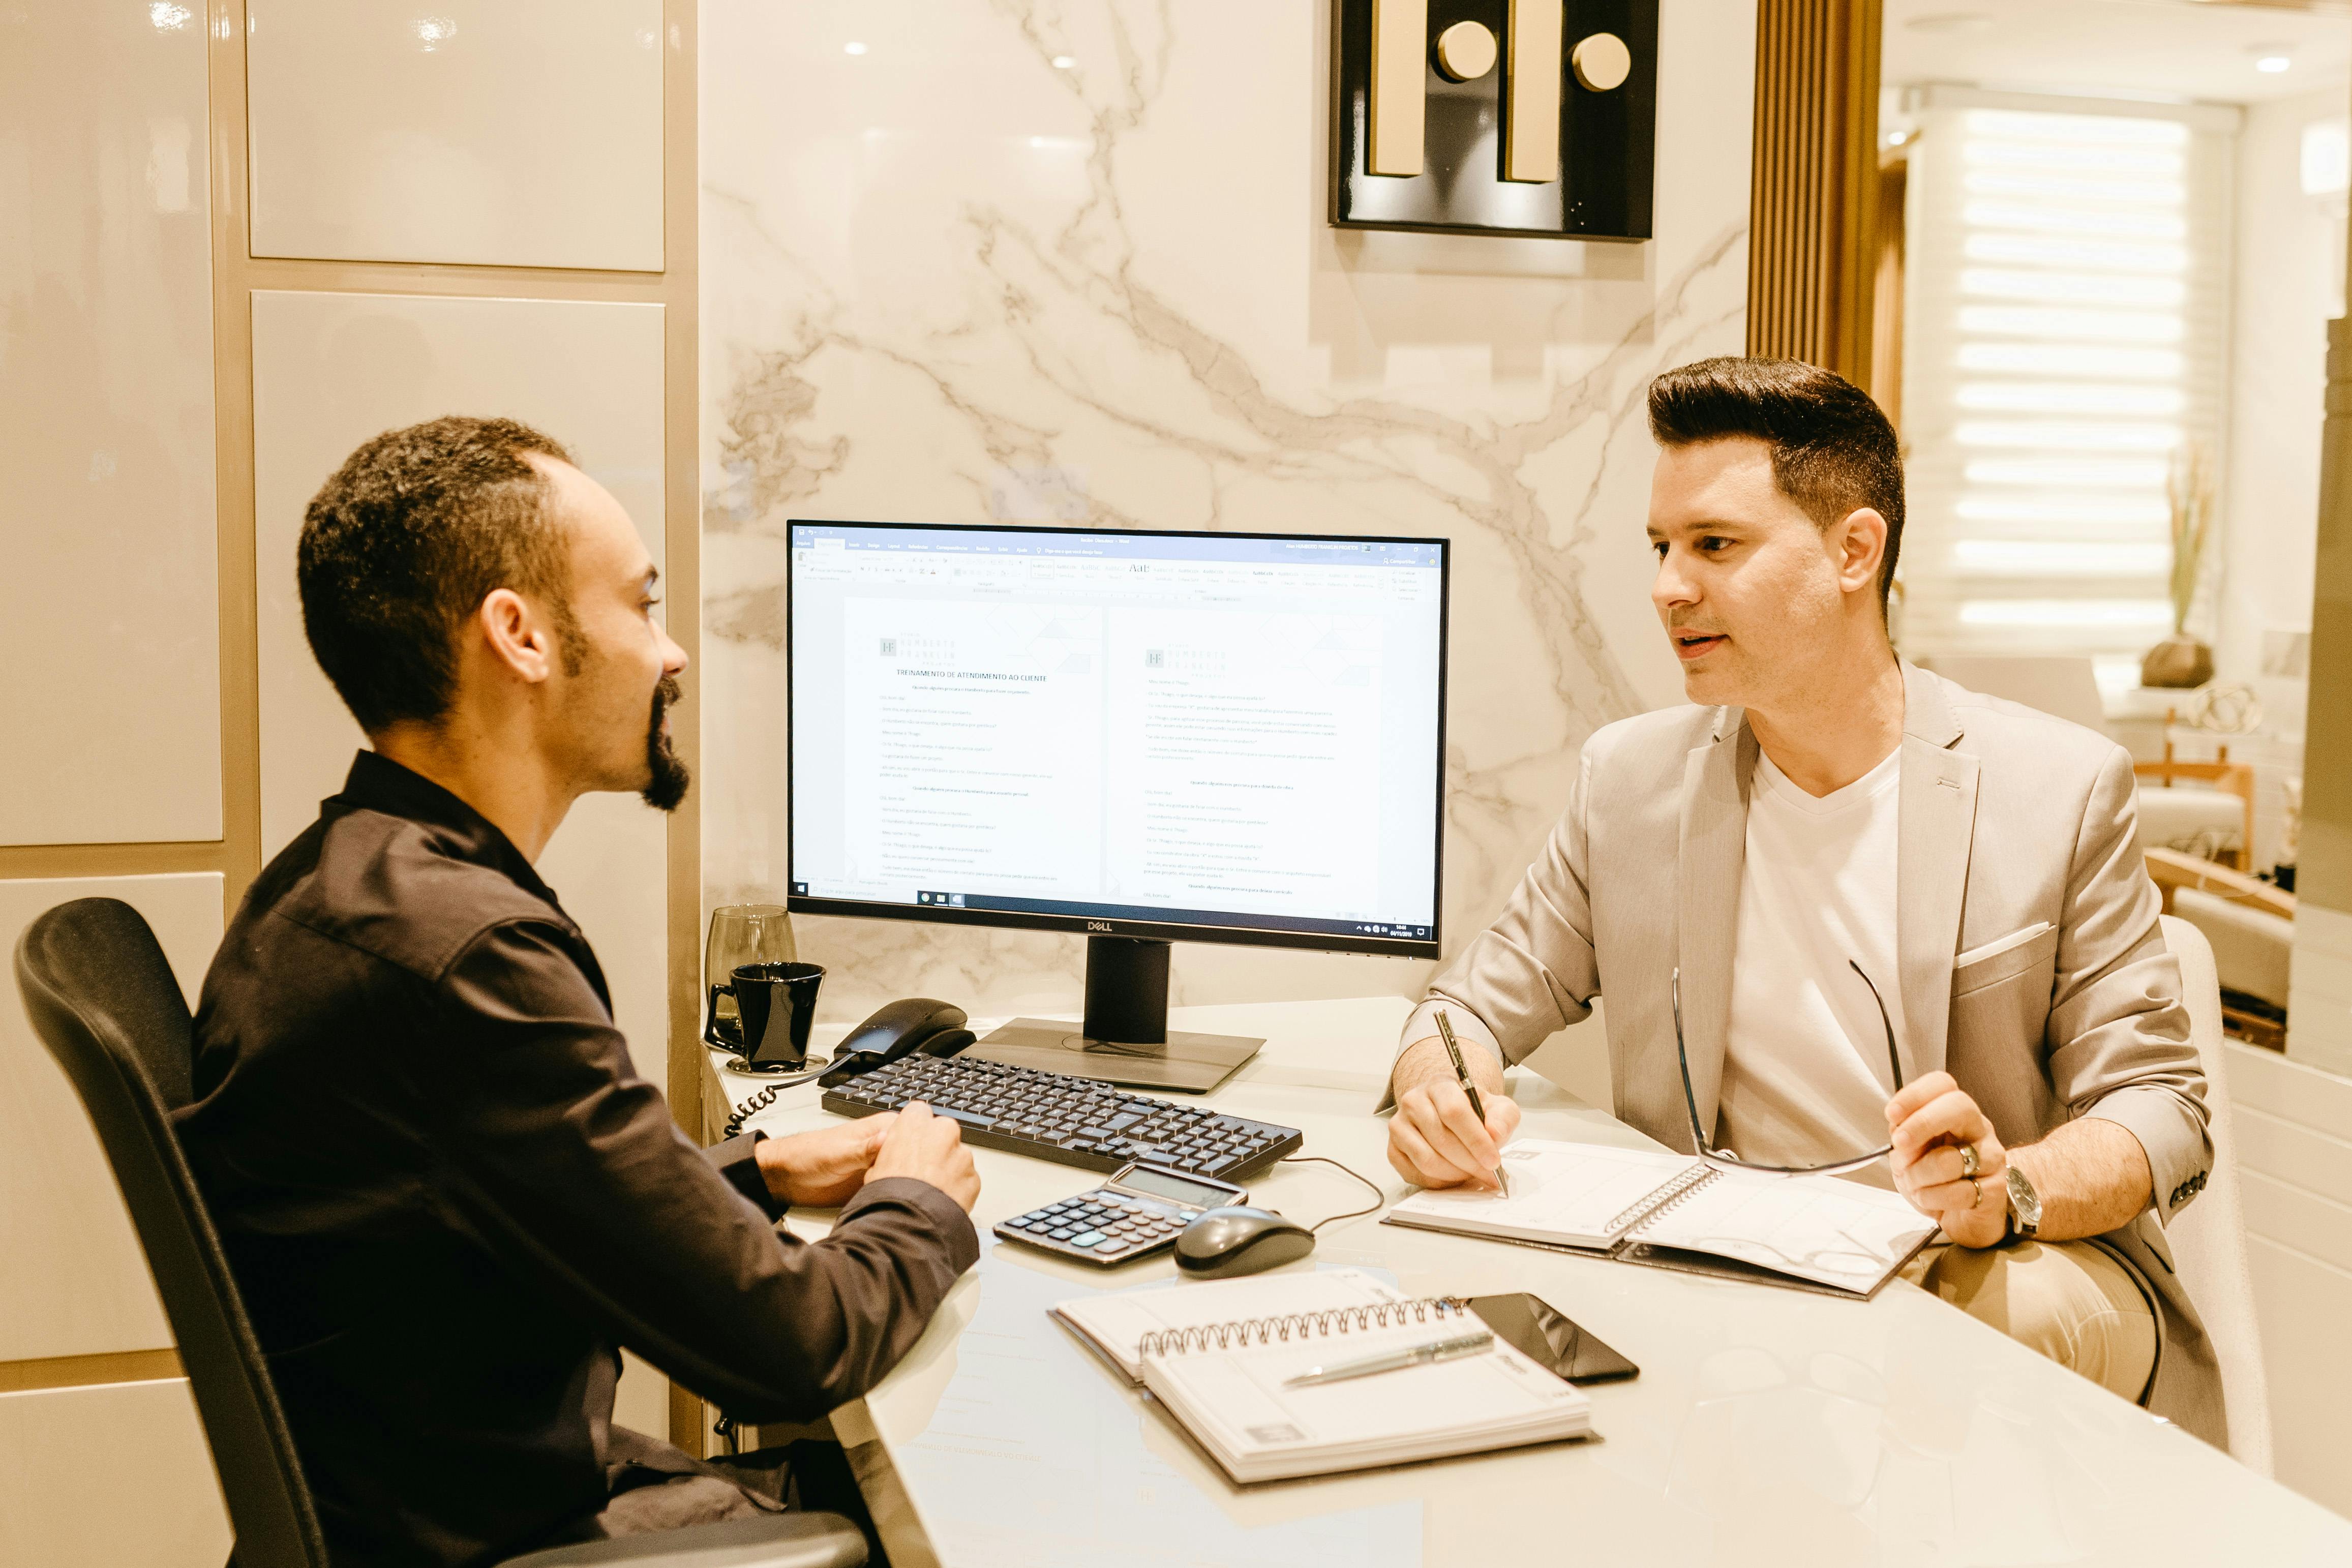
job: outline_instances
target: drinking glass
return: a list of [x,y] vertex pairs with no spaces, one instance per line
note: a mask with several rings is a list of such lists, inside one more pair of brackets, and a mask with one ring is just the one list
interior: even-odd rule
[[718,907],[712,911],[707,942],[704,974],[708,1003],[704,1036],[706,1042],[740,1055],[745,1050],[736,998],[719,989],[738,967],[755,963],[796,962],[797,951],[788,914],[783,906],[770,904],[740,904]]

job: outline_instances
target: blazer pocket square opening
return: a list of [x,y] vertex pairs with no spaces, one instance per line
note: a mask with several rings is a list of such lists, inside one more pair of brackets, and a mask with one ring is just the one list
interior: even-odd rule
[[2055,951],[2057,930],[2051,922],[2042,921],[1962,953],[1954,963],[1953,994],[1958,996],[2000,982],[2034,968]]

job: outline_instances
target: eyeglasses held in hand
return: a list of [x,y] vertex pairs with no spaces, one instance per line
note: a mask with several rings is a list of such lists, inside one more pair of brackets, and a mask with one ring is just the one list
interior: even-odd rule
[[[1784,1166],[1745,1161],[1733,1152],[1717,1149],[1701,1127],[1686,1055],[1677,967],[1672,973],[1671,994],[1678,1057],[1694,1147],[1699,1159],[1724,1169],[1782,1175],[1840,1174],[1855,1171],[1891,1155],[1892,1144],[1867,1153],[1825,1163],[1799,1166]],[[1879,992],[1859,963],[1849,959],[1849,964],[1864,982],[1880,1011],[1895,1092],[1900,1092],[1905,1081],[1890,1019]]]

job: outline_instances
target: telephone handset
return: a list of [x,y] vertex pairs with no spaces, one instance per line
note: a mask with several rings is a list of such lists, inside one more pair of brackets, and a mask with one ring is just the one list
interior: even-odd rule
[[868,1072],[919,1050],[933,1057],[951,1057],[975,1042],[972,1031],[963,1027],[968,1015],[955,1005],[929,998],[915,997],[890,1002],[850,1032],[836,1047],[831,1064],[818,1080],[827,1088]]

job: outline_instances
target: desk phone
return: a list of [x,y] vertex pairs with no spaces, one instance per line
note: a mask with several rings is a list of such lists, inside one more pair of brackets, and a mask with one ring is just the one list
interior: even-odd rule
[[996,1224],[992,1233],[1075,1260],[1108,1268],[1171,1247],[1178,1235],[1205,1210],[1247,1203],[1246,1189],[1231,1184],[1130,1162],[1096,1189]]

